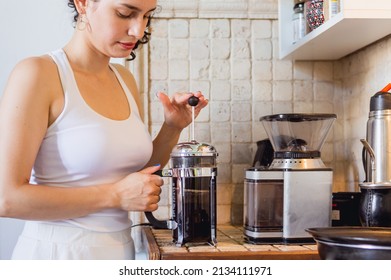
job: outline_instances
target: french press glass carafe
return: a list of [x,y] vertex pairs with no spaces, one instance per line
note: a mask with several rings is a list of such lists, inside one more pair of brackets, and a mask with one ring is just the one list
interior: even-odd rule
[[[216,180],[217,172],[216,161],[217,153],[214,147],[208,144],[202,143],[194,140],[177,144],[171,153],[170,159],[171,169],[163,170],[161,176],[172,177],[172,219],[165,221],[161,221],[156,219],[151,212],[145,212],[146,216],[149,221],[154,227],[173,230],[173,239],[176,244],[181,246],[187,243],[209,243],[213,245],[217,244],[216,235]],[[198,98],[194,96],[189,98],[188,102],[192,109],[193,120],[192,125],[192,139],[194,139],[194,108],[198,103]]]

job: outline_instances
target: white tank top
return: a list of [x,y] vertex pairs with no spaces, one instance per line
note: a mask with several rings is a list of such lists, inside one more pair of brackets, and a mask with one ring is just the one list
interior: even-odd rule
[[[64,93],[64,108],[60,115],[48,129],[39,150],[33,169],[30,181],[33,184],[39,184],[64,187],[79,187],[116,182],[130,173],[141,170],[149,160],[152,153],[152,142],[151,137],[146,127],[140,118],[136,102],[115,67],[110,66],[126,94],[131,112],[129,117],[124,120],[112,120],[97,113],[85,102],[78,89],[71,67],[64,51],[61,49],[49,54],[57,65]],[[127,212],[117,209],[110,209],[79,218],[50,222],[58,224],[71,224],[95,231],[110,232],[126,229],[131,225]]]

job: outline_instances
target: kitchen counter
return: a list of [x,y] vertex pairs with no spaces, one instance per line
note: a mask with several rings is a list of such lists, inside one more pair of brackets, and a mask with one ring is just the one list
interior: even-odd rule
[[151,260],[170,260],[211,259],[222,260],[226,259],[235,260],[244,259],[259,260],[316,260],[320,259],[318,253],[316,244],[300,245],[295,244],[283,245],[258,245],[246,243],[243,238],[242,228],[229,225],[219,225],[217,228],[217,246],[205,244],[201,245],[188,245],[180,247],[175,245],[172,239],[172,230],[155,229],[150,227],[146,227],[142,228],[144,241],[148,244],[148,258]]

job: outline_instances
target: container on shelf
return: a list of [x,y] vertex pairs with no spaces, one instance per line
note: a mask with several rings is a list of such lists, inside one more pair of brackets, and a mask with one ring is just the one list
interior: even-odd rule
[[304,13],[304,2],[299,2],[294,5],[293,12],[292,22],[293,24],[293,43],[295,43],[306,35],[307,31],[307,26],[306,19]]
[[326,21],[338,14],[340,11],[340,0],[324,0],[324,15],[325,21]]
[[325,20],[324,15],[324,5],[323,0],[308,0],[305,2],[306,20],[307,21],[310,31],[311,31],[317,28],[323,24]]

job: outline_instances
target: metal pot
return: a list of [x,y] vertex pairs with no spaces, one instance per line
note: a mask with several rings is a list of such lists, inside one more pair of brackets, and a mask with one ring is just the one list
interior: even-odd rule
[[310,228],[305,230],[310,233],[316,241],[320,258],[324,260],[391,260],[391,229],[383,227],[327,227],[323,228]]

